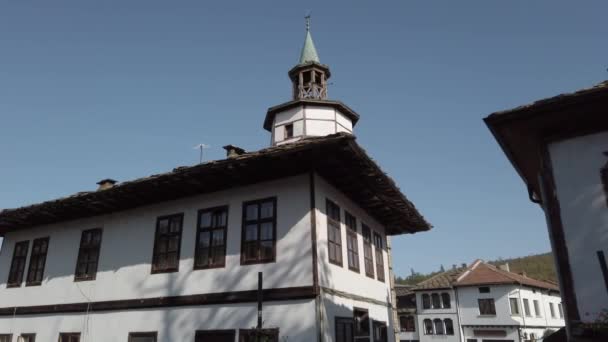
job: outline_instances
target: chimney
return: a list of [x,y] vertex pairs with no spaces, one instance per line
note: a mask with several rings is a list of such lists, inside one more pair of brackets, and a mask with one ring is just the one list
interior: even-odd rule
[[453,270],[456,270],[457,269],[457,265],[455,264],[453,264],[452,267]]
[[522,271],[523,272],[519,272],[519,276],[520,275],[524,277],[528,277],[527,276],[526,272]]
[[467,264],[466,263],[462,263],[461,266],[462,268],[466,268],[467,266]]
[[228,158],[232,158],[236,157],[245,153],[245,150],[239,147],[232,145],[227,145],[222,147],[227,151],[227,156]]
[[504,271],[510,272],[510,268],[509,263],[505,263],[501,265],[499,265],[499,269],[503,270]]
[[97,191],[100,191],[109,189],[113,187],[117,182],[116,180],[110,179],[104,179],[100,181],[95,184],[99,185]]

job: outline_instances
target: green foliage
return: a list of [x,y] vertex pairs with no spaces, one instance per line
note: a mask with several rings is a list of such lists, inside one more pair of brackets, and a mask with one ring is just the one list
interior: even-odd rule
[[[517,273],[525,272],[529,277],[541,280],[547,280],[557,282],[557,278],[552,253],[543,253],[545,254],[530,255],[530,256],[506,259],[498,258],[497,260],[487,262],[493,265],[497,266],[505,263],[509,263],[510,271]],[[411,269],[411,274],[404,278],[398,276],[395,280],[397,284],[411,285],[415,285],[441,272],[444,268],[442,264],[440,270],[426,274],[422,274],[414,271],[414,269]]]

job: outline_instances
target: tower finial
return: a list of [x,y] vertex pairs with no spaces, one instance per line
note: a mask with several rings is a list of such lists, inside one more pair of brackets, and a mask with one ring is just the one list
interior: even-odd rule
[[305,16],[306,24],[306,31],[309,32],[310,30],[310,22],[311,16],[310,12]]

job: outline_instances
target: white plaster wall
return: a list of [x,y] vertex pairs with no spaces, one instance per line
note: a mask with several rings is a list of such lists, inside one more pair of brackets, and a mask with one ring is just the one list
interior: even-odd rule
[[[36,341],[57,341],[60,332],[81,332],[81,342],[127,341],[129,332],[158,332],[158,342],[194,341],[195,330],[236,329],[249,329],[257,325],[257,303],[252,303],[239,304],[192,307],[123,311],[83,314],[41,315],[9,317],[0,318],[0,334],[11,333],[16,336],[22,333],[36,333]],[[316,339],[314,299],[297,301],[265,303],[263,311],[264,327],[280,329],[280,339],[286,338],[291,342],[310,342]]]
[[[0,254],[0,307],[39,305],[61,303],[126,299],[249,290],[257,289],[257,271],[264,272],[264,288],[276,288],[312,285],[312,266],[310,224],[310,208],[308,174],[283,179],[154,205],[112,214],[18,231],[6,234],[5,247]],[[240,266],[242,205],[243,201],[277,196],[277,262],[245,266]],[[225,268],[193,271],[197,210],[220,205],[229,205],[227,256]],[[41,286],[13,288],[5,288],[15,242],[33,239],[50,235],[50,241],[44,278]],[[171,273],[151,274],[151,263],[157,216],[184,212],[179,272]],[[94,281],[74,282],[74,272],[82,230],[103,227],[103,233],[97,277]]]
[[372,334],[371,329],[372,320],[383,322],[387,323],[387,333],[389,342],[394,342],[395,335],[391,319],[392,312],[389,306],[374,304],[367,302],[360,301],[327,294],[323,294],[322,299],[322,311],[324,319],[322,325],[322,329],[326,342],[335,342],[335,317],[353,317],[354,308],[368,309],[370,321],[370,335]]
[[336,133],[336,125],[335,121],[317,120],[310,120],[306,119],[306,131],[308,136],[323,136],[332,134]]
[[352,131],[353,127],[352,125],[352,121],[343,114],[340,111],[336,110],[336,119],[339,125],[343,126],[347,131]]
[[330,120],[335,121],[335,109],[331,107],[311,106],[306,106],[305,110],[307,119],[313,119]]
[[303,119],[304,115],[304,111],[302,106],[298,106],[293,108],[288,109],[282,112],[276,113],[274,121],[274,125],[283,125],[293,121],[299,120]]
[[[517,328],[509,327],[498,327],[492,328],[481,327],[477,328],[465,327],[463,328],[464,334],[464,341],[469,338],[473,339],[477,339],[478,342],[480,342],[483,340],[511,340],[515,342],[520,342],[519,334],[519,330]],[[474,333],[474,330],[490,330],[505,331],[507,336],[503,337],[486,336],[480,335],[476,336]]]
[[[365,222],[371,230],[377,232],[384,237],[384,227],[366,213],[359,207],[321,177],[317,175],[315,179],[316,201],[316,215],[318,250],[319,280],[321,286],[332,288],[350,293],[385,302],[391,301],[386,243],[383,250],[385,282],[370,278],[365,275],[363,247],[363,239],[361,235],[361,223]],[[355,216],[357,221],[359,261],[360,269],[359,273],[349,270],[348,266],[346,236],[346,229],[343,221],[341,226],[342,238],[342,255],[343,263],[342,267],[336,265],[329,262],[328,253],[328,238],[326,210],[326,198],[340,206],[342,222],[344,218],[344,210]],[[375,252],[374,256],[374,269],[377,273],[375,265]],[[371,249],[375,251],[375,245]]]
[[608,256],[608,207],[600,176],[600,170],[606,163],[608,158],[602,154],[608,150],[608,131],[549,144],[548,148],[550,154],[564,231],[574,283],[574,289],[580,315],[582,321],[589,322],[594,321],[601,310],[608,309],[608,296],[600,268],[596,253],[601,250]]

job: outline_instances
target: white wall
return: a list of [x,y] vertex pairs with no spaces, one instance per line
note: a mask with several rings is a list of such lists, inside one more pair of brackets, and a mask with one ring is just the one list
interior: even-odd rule
[[602,249],[608,257],[608,207],[600,176],[600,170],[606,163],[608,158],[602,154],[608,150],[608,131],[549,144],[549,150],[560,208],[565,237],[569,255],[569,260],[574,282],[574,289],[581,320],[586,322],[594,321],[601,310],[608,309],[608,295],[596,253]]
[[[353,129],[352,121],[338,110],[332,107],[326,106],[321,106],[301,105],[275,114],[272,131],[272,145],[277,144],[295,141],[307,136],[323,136],[341,132],[352,133]],[[287,124],[294,124],[294,137],[286,140],[284,140],[284,126]]]
[[[0,334],[11,333],[15,336],[22,333],[36,333],[36,341],[57,341],[59,332],[81,332],[83,342],[127,341],[129,332],[149,332],[158,331],[158,342],[194,341],[195,330],[236,329],[249,329],[257,325],[257,304],[253,303],[225,305],[125,311],[82,314],[45,315],[6,317],[0,318]],[[264,328],[280,328],[280,339],[286,338],[290,342],[310,342],[316,339],[314,300],[303,300],[299,301],[279,302],[266,303],[263,310]]]
[[[257,271],[264,272],[264,288],[276,288],[312,285],[312,266],[310,224],[310,208],[308,174],[230,190],[162,203],[123,212],[7,233],[4,247],[0,255],[0,307],[38,305],[90,301],[97,301],[249,290],[257,289]],[[242,202],[271,196],[277,196],[277,262],[245,266],[240,266]],[[222,268],[193,271],[197,210],[220,205],[229,205],[228,236],[226,267]],[[33,239],[50,235],[49,247],[44,278],[41,286],[13,288],[5,288],[15,242]],[[151,263],[157,216],[184,212],[184,217],[179,272],[158,274],[151,274]],[[82,230],[103,227],[103,233],[97,277],[94,281],[74,282],[74,272]]]
[[[391,299],[387,252],[385,243],[383,251],[385,282],[380,282],[377,277],[373,279],[366,276],[364,262],[363,239],[361,235],[361,223],[364,222],[373,231],[377,232],[384,237],[384,227],[373,219],[359,207],[321,177],[317,175],[315,179],[316,201],[316,218],[318,249],[318,258],[320,285],[388,303],[390,303]],[[329,199],[341,208],[342,257],[343,263],[342,267],[336,265],[329,262],[328,253],[328,237],[326,208],[326,199]],[[344,223],[344,214],[345,210],[356,217],[357,221],[358,247],[360,271],[357,273],[348,269],[346,234],[346,227]],[[371,252],[374,256],[374,271],[377,272],[375,265],[375,253]],[[375,245],[371,250],[375,251]]]

